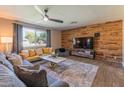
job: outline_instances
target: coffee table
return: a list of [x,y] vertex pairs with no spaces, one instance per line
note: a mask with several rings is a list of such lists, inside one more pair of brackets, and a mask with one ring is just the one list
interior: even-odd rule
[[41,56],[40,58],[49,62],[50,64],[49,63],[49,68],[54,69],[60,64],[58,63],[60,63],[66,60],[66,58],[62,57],[53,57],[50,55],[46,55],[48,56]]

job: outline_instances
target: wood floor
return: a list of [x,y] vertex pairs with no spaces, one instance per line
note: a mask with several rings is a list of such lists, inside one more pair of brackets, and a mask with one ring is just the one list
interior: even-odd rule
[[85,58],[78,57],[72,56],[69,57],[69,58],[80,61],[86,63],[97,65],[99,66],[99,68],[95,78],[93,82],[92,87],[124,87],[124,69],[121,64],[117,64],[112,62],[106,62],[95,60],[93,60]]
[[[99,67],[98,71],[97,72],[96,76],[93,82],[92,87],[124,87],[124,69],[121,64],[119,64],[111,62],[105,62],[97,60],[93,60],[91,59],[78,57],[74,56],[72,56],[68,57],[68,58],[82,62],[91,64],[98,65]],[[37,64],[36,62],[35,64]]]

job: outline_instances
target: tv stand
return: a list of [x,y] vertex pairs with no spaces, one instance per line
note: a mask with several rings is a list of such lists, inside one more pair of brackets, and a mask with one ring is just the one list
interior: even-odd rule
[[91,49],[75,49],[71,51],[71,55],[73,55],[83,57],[94,59],[95,57],[95,51]]

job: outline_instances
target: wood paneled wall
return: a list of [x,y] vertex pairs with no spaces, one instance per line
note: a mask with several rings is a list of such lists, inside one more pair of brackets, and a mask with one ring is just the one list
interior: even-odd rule
[[[105,61],[118,62],[122,62],[122,20],[118,20],[116,21],[107,22],[103,23],[90,25],[82,27],[75,29],[62,31],[62,47],[70,49],[73,49],[72,42],[72,38],[75,37],[87,37],[91,36],[94,37],[94,43],[94,49],[96,52],[96,59],[105,60]],[[100,37],[95,37],[94,36],[95,33],[99,33],[98,32],[100,33]]]

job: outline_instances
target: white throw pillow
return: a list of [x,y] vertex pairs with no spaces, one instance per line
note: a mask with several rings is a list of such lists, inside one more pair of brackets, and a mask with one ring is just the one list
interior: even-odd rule
[[8,58],[11,62],[13,65],[22,65],[23,63],[22,57],[20,56],[21,55],[13,54],[13,56],[9,58]]

